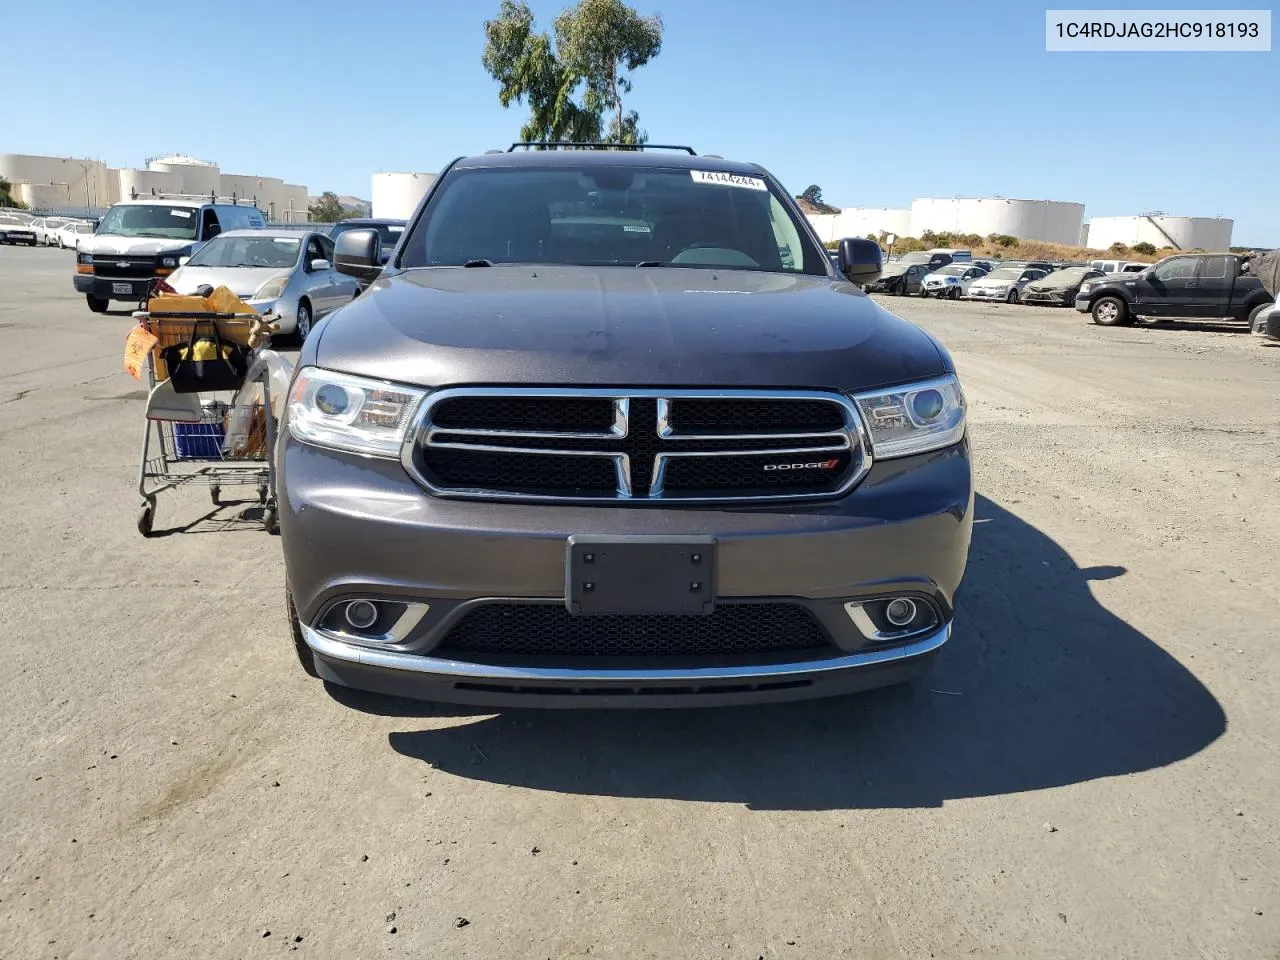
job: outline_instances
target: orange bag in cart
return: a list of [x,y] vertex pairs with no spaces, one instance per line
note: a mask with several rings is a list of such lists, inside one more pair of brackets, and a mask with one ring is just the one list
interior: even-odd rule
[[151,350],[157,345],[158,339],[144,323],[138,323],[130,332],[126,340],[124,363],[125,370],[136,379],[142,380],[142,366]]

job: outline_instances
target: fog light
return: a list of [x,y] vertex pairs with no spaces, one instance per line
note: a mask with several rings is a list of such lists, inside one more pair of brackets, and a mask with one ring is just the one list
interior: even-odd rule
[[358,630],[366,630],[376,622],[378,617],[378,610],[375,604],[366,600],[357,600],[346,605],[345,612],[345,619],[350,626]]
[[912,600],[905,598],[896,598],[888,603],[885,609],[885,616],[889,623],[898,627],[905,627],[915,619],[917,611],[916,603]]

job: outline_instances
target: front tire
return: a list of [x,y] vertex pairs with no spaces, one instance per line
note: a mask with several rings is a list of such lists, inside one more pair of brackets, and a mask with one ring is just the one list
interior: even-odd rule
[[1006,296],[1005,302],[1009,304],[1017,304],[1019,301],[1019,295],[1017,289],[1011,289]]
[[318,673],[316,669],[314,653],[306,643],[294,603],[290,594],[286,593],[287,612],[291,635],[299,664],[305,673],[312,678],[318,678]]
[[1095,324],[1106,326],[1118,326],[1131,324],[1132,320],[1126,303],[1120,298],[1108,296],[1104,296],[1095,301],[1091,308],[1091,315]]
[[108,311],[110,300],[96,297],[91,294],[86,294],[86,301],[90,310],[95,313],[101,314]]
[[311,306],[307,300],[300,301],[297,309],[296,324],[296,336],[299,343],[303,343],[310,334],[312,327],[312,315]]

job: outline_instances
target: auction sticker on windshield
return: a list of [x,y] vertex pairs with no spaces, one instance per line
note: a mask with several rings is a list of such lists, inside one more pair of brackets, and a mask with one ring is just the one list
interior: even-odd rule
[[690,170],[691,176],[694,182],[725,185],[763,191],[767,190],[765,182],[758,178],[733,174],[727,172]]

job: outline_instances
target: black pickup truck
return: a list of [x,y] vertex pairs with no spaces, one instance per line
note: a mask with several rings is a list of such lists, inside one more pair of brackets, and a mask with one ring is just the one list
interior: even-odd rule
[[1182,254],[1166,258],[1138,273],[1122,273],[1083,283],[1075,300],[1076,310],[1090,314],[1095,323],[1106,326],[1128,325],[1137,317],[1159,320],[1190,318],[1218,319],[1248,322],[1251,330],[1254,317],[1273,300],[1257,278],[1242,272],[1242,258],[1232,254]]

